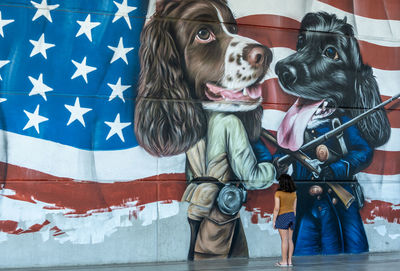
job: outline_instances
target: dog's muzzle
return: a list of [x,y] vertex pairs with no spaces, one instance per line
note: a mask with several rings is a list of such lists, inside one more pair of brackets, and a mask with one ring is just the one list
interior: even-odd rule
[[297,71],[295,67],[291,65],[282,63],[280,60],[276,65],[275,70],[275,72],[278,76],[279,80],[284,87],[288,88],[292,86],[297,80]]

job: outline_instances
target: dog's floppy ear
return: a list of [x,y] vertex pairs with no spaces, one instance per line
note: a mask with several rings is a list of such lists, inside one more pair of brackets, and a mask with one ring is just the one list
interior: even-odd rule
[[258,106],[255,110],[242,112],[236,112],[235,114],[242,122],[246,130],[250,142],[254,142],[258,140],[259,139],[262,127],[262,122],[263,110],[262,106]]
[[[379,91],[378,85],[373,75],[372,69],[370,66],[362,64],[361,69],[356,75],[355,88],[355,108],[350,110],[353,118],[354,117],[375,106],[382,102]],[[363,136],[371,146],[376,147],[383,145],[388,141],[391,132],[390,125],[385,109],[383,108],[360,121],[357,125]]]
[[201,104],[192,100],[182,69],[181,57],[177,50],[174,40],[169,31],[171,26],[169,20],[156,16],[142,29],[140,53],[141,70],[135,110],[135,134],[139,144],[151,154],[158,156],[166,156],[178,154],[186,151],[205,134],[206,120]]

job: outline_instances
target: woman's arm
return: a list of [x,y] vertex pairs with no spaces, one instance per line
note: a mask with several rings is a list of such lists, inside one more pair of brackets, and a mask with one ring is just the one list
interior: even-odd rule
[[297,201],[297,197],[296,197],[293,204],[294,215],[296,216],[296,211]]
[[273,212],[273,228],[276,229],[275,225],[276,221],[276,219],[278,215],[280,208],[280,198],[275,196],[274,198],[275,200],[275,204]]

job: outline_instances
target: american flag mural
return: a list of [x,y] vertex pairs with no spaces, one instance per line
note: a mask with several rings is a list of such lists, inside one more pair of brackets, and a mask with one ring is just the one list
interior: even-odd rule
[[[34,235],[38,243],[50,240],[62,244],[68,242],[75,244],[99,244],[122,228],[148,226],[158,219],[171,218],[184,212],[180,200],[186,187],[184,154],[175,156],[158,158],[150,155],[138,145],[134,132],[134,111],[140,67],[138,56],[141,30],[155,10],[155,1],[135,0],[31,0],[0,0],[0,183],[0,244]],[[253,0],[249,1],[229,0],[228,4],[238,22],[239,33],[268,46],[273,51],[273,61],[263,86],[263,127],[275,133],[287,111],[296,99],[281,90],[274,69],[277,62],[295,52],[300,21],[307,12],[320,11],[336,14],[338,18],[345,18],[354,27],[355,35],[359,42],[364,62],[371,66],[379,86],[382,100],[386,100],[400,91],[400,2],[396,0]],[[395,102],[386,106],[391,128],[391,136],[388,143],[375,149],[372,164],[356,176],[364,189],[366,201],[361,213],[368,237],[377,235],[398,243],[400,236],[400,103]],[[242,210],[245,230],[249,228],[272,234],[271,216],[273,207],[274,186],[266,190],[250,191],[247,202]],[[385,251],[385,246],[370,244],[371,251]],[[260,256],[251,247],[256,240],[248,239],[251,255]]]

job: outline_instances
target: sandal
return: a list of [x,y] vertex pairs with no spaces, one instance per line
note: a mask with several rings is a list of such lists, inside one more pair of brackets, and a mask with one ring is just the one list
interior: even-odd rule
[[286,267],[289,265],[281,264],[280,262],[276,262],[275,265],[275,266],[280,267]]

